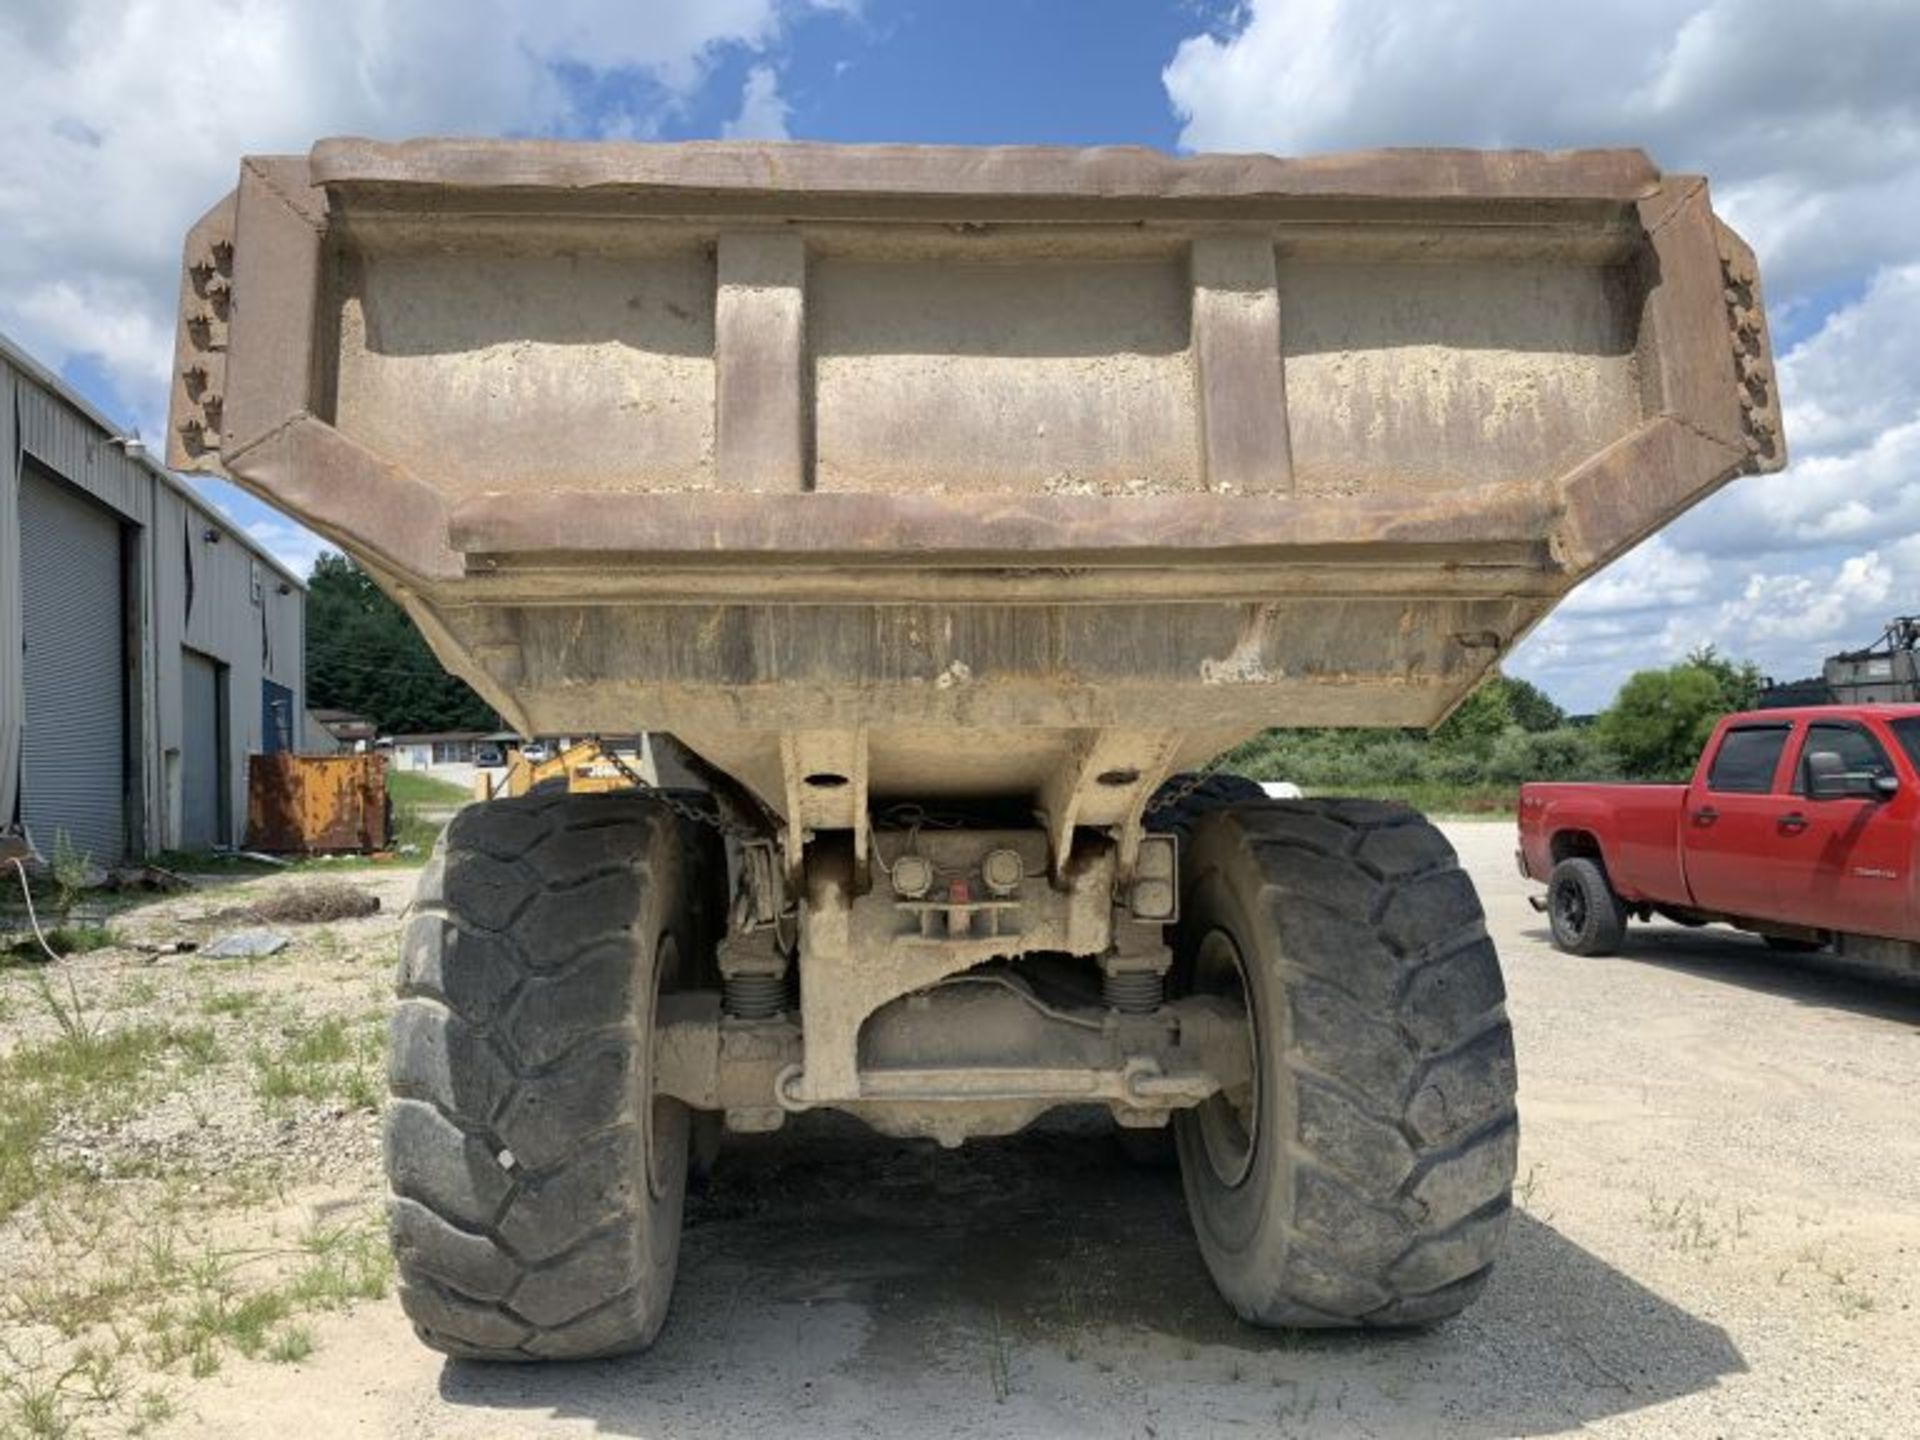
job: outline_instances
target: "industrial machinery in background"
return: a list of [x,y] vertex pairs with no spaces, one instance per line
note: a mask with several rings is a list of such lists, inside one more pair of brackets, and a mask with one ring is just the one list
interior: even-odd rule
[[525,748],[510,751],[500,769],[476,769],[472,782],[475,801],[489,801],[533,794],[607,794],[655,787],[657,780],[650,748],[644,736],[628,739],[593,737],[568,743],[556,753],[537,752],[539,758],[529,758]]
[[1475,890],[1441,832],[1401,805],[1276,799],[1207,767],[1265,726],[1435,726],[1571,587],[1737,473],[1779,469],[1784,453],[1757,267],[1696,176],[1665,175],[1639,152],[1400,151],[1294,159],[1095,150],[334,140],[296,157],[255,157],[187,239],[168,454],[177,467],[225,474],[340,544],[410,613],[438,655],[522,734],[665,733],[693,757],[700,786],[510,798],[463,808],[427,868],[405,937],[385,1141],[402,1304],[426,1342],[454,1355],[514,1360],[609,1355],[652,1343],[672,1291],[692,1135],[770,1130],[821,1107],[941,1144],[1016,1131],[1055,1105],[1097,1105],[1129,1132],[1172,1133],[1201,1255],[1230,1305],[1263,1326],[1414,1326],[1455,1314],[1483,1288],[1507,1227],[1517,1142],[1514,1058],[1501,978]]
[[1894,617],[1877,643],[1863,649],[1838,653],[1824,660],[1822,676],[1769,685],[1758,698],[1760,708],[1772,709],[1815,705],[1920,704],[1920,615]]

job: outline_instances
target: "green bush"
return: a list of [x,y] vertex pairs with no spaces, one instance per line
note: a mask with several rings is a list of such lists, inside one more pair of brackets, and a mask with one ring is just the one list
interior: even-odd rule
[[1538,780],[1612,780],[1622,778],[1621,763],[1593,727],[1564,727],[1537,734],[1515,730],[1504,733],[1494,745],[1486,766],[1487,779],[1513,785]]
[[1623,685],[1613,705],[1592,725],[1575,725],[1536,687],[1497,675],[1467,698],[1436,731],[1306,729],[1268,731],[1227,757],[1226,766],[1256,780],[1290,780],[1310,791],[1381,795],[1437,808],[1472,810],[1511,805],[1515,787],[1529,781],[1685,778],[1718,718],[1729,711],[1752,707],[1760,680],[1752,664],[1731,662],[1708,648],[1665,670],[1638,672]]

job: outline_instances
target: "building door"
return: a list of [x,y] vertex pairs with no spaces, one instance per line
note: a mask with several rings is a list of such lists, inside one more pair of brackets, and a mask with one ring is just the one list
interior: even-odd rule
[[182,649],[181,844],[186,849],[204,849],[229,842],[230,830],[228,820],[227,666],[197,652]]
[[271,754],[294,751],[297,747],[292,690],[271,680],[262,679],[262,753]]
[[19,504],[24,633],[23,817],[40,849],[51,858],[61,841],[100,864],[117,864],[127,853],[127,726],[123,530],[117,515],[73,488],[29,468],[21,473]]

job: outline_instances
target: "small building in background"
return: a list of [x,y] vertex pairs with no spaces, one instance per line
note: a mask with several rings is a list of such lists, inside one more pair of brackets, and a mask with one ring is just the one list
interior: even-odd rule
[[448,731],[409,735],[397,735],[377,742],[384,748],[390,747],[390,765],[395,771],[408,772],[450,771],[463,767],[472,767],[481,748],[489,744],[488,733],[480,731]]
[[246,821],[248,756],[300,748],[304,738],[304,583],[47,370],[0,336],[0,832],[22,829],[49,859],[62,844],[104,866],[164,850],[239,844]]
[[306,738],[301,748],[304,753],[317,755],[335,753],[358,753],[371,749],[377,738],[377,728],[372,720],[350,711],[325,708],[311,708],[306,711]]

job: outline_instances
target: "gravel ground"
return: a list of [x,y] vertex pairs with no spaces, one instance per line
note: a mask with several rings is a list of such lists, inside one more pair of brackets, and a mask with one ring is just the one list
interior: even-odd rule
[[[1636,926],[1627,957],[1587,962],[1554,954],[1512,865],[1510,825],[1466,824],[1448,830],[1480,884],[1507,970],[1520,1057],[1523,1136],[1519,1206],[1505,1259],[1483,1301],[1463,1318],[1423,1335],[1299,1337],[1244,1329],[1215,1300],[1189,1233],[1176,1175],[1128,1168],[1104,1125],[1072,1115],[1029,1135],[949,1151],[883,1140],[831,1116],[806,1117],[779,1136],[731,1140],[708,1189],[691,1201],[674,1317],[654,1353],[626,1361],[532,1370],[448,1364],[415,1344],[391,1297],[303,1318],[313,1351],[276,1362],[231,1351],[210,1375],[165,1369],[152,1430],[182,1435],[613,1436],[1362,1435],[1909,1436],[1920,1433],[1920,1144],[1910,1119],[1920,1068],[1920,993],[1774,957],[1734,934]],[[256,988],[262,997],[238,1014],[208,1016],[229,1058],[197,1075],[198,1101],[164,1096],[132,1114],[58,1136],[112,1185],[143,1195],[149,1172],[186,1174],[211,1197],[234,1176],[264,1174],[266,1186],[180,1211],[230,1244],[375,1209],[379,1191],[374,1115],[350,1096],[265,1102],[253,1041],[286,1047],[329,1016],[359,1024],[386,981],[402,875],[380,874],[383,914],[303,936],[291,954],[231,972],[107,951],[73,963],[80,992],[122,1024],[141,1014],[206,1013],[209,994]],[[45,1261],[45,1225],[27,1208],[0,1227],[0,1292]],[[17,972],[0,974],[0,1055],[46,1032]],[[176,925],[216,904],[195,896],[139,923]],[[8,1351],[38,1333],[5,1320]]]

